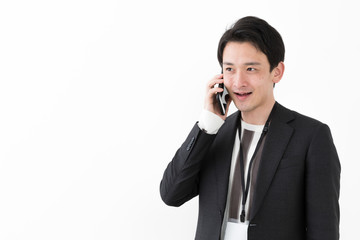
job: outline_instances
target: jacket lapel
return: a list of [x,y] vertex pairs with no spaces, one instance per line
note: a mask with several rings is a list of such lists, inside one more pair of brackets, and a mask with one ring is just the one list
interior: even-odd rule
[[293,128],[286,124],[294,118],[292,112],[277,103],[278,105],[270,124],[269,131],[266,137],[265,144],[263,150],[261,161],[258,172],[256,188],[250,218],[251,219],[255,216],[261,205],[277,169],[277,167],[283,155],[289,141],[293,133]]
[[239,123],[239,116],[240,112],[238,111],[232,115],[227,118],[226,121],[222,127],[221,131],[219,131],[217,138],[218,142],[214,146],[219,146],[220,151],[214,151],[214,158],[216,162],[216,176],[218,196],[218,201],[219,207],[223,213],[226,205],[229,179],[231,164],[232,155],[234,144],[236,134]]

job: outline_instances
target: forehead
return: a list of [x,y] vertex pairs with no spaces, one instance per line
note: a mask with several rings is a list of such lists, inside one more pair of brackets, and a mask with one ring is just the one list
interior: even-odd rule
[[255,47],[252,43],[246,42],[230,42],[228,43],[227,43],[224,49],[223,56],[223,62],[235,64],[242,64],[246,62],[258,62],[262,64],[269,64],[266,55]]

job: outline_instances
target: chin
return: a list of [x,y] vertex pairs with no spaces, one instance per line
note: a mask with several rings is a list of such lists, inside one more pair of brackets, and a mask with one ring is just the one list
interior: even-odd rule
[[252,109],[251,106],[247,105],[249,104],[243,103],[235,103],[236,108],[240,111],[243,112],[247,112],[251,110]]

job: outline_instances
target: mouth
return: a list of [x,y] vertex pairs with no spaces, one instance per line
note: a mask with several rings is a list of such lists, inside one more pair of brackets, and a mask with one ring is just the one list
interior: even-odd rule
[[239,101],[244,102],[242,101],[247,101],[247,99],[251,96],[253,92],[234,92],[235,96]]
[[235,91],[235,95],[239,96],[240,97],[244,97],[248,96],[252,94],[252,92],[248,92],[236,93]]

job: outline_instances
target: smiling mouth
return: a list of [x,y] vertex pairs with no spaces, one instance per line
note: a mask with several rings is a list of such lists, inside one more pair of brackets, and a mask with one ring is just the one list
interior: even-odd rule
[[234,93],[237,95],[241,97],[247,96],[253,93],[251,92],[248,92],[244,93]]

